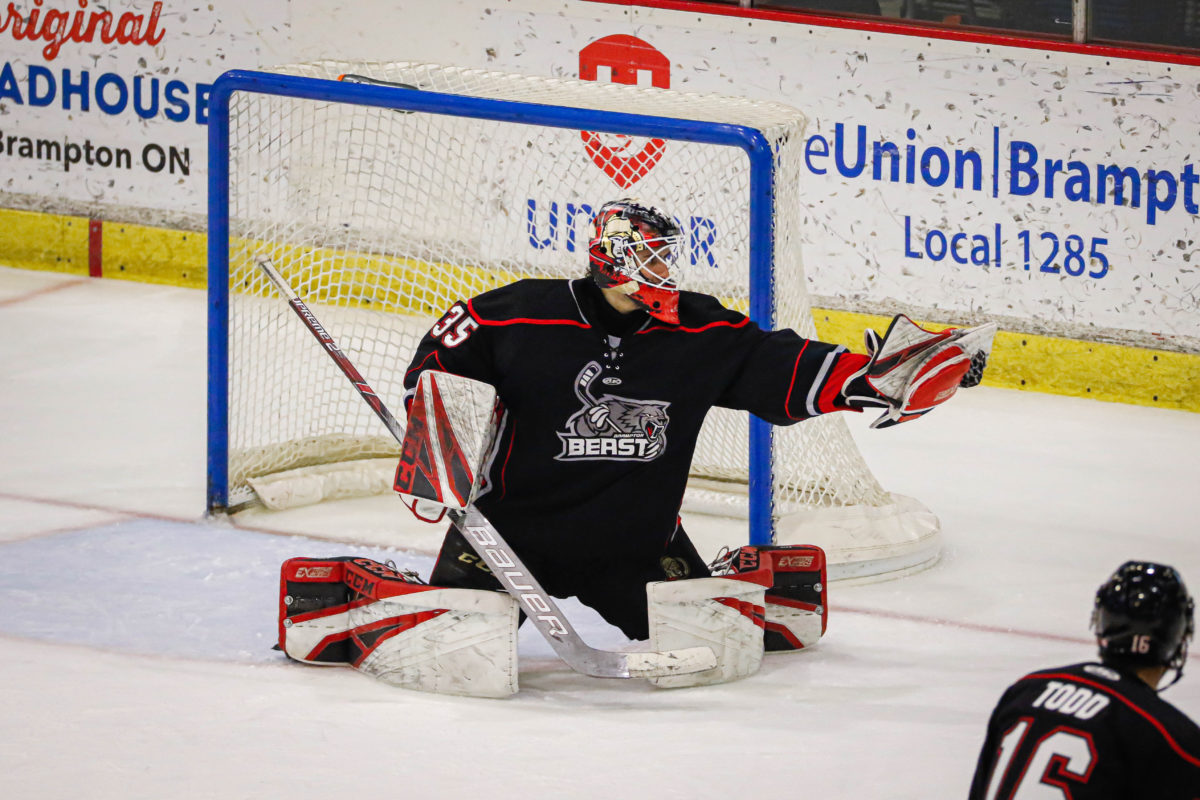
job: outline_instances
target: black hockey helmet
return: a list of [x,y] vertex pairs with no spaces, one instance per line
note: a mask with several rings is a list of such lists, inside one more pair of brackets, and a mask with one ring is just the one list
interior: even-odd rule
[[1188,644],[1194,632],[1194,603],[1177,571],[1170,566],[1148,562],[1127,561],[1097,590],[1091,624],[1098,639],[1100,656],[1104,662],[1127,667],[1162,666],[1180,673],[1186,659]]
[[601,289],[614,288],[622,291],[656,318],[673,323],[678,323],[678,288],[674,274],[682,234],[679,226],[671,216],[657,207],[646,205],[634,199],[624,199],[607,203],[595,215],[589,247],[589,273]]

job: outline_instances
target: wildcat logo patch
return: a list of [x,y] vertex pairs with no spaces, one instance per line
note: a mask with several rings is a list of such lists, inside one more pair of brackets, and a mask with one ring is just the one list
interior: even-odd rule
[[575,391],[584,406],[566,421],[563,431],[557,432],[564,449],[554,459],[562,461],[577,460],[648,461],[658,457],[665,449],[667,428],[669,423],[668,402],[635,400],[606,394],[598,398],[591,393],[591,385],[602,372],[598,362],[589,362],[576,378]]

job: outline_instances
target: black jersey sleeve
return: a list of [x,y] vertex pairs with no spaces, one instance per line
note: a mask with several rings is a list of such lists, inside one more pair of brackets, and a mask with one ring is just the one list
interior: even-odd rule
[[451,306],[423,337],[407,369],[404,380],[406,406],[421,373],[427,370],[438,370],[496,385],[496,377],[489,330],[482,325],[469,302],[458,302]]
[[748,322],[743,336],[746,342],[741,368],[718,401],[719,406],[749,411],[773,424],[786,425],[833,411],[850,409],[842,401],[840,391],[847,378],[867,364],[866,356],[851,353],[841,346],[802,337],[792,330],[765,332]]

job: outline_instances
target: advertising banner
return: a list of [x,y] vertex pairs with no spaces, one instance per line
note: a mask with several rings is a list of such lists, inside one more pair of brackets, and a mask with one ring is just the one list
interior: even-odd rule
[[[794,187],[811,213],[804,232],[804,266],[815,294],[841,306],[897,303],[924,312],[1021,320],[1027,330],[1140,342],[1200,343],[1200,274],[1197,270],[1200,142],[1200,70],[1191,67],[899,36],[878,35],[806,25],[633,8],[633,25],[504,12],[491,15],[498,66],[601,80],[671,86],[676,90],[730,94],[789,103],[809,116],[802,183]],[[593,65],[598,42],[611,44],[623,36],[625,68]],[[637,191],[614,181],[613,192]]]
[[92,0],[33,0],[0,6],[0,110],[0,186],[4,192],[44,198],[48,208],[62,207],[63,201],[196,214],[203,212],[205,189],[206,128],[210,83],[230,65],[254,65],[275,60],[274,47],[287,47],[288,0],[257,0],[253,3],[195,3],[176,0],[119,0],[103,3]]
[[[210,85],[223,70],[325,58],[438,61],[470,67],[725,94],[788,103],[808,115],[800,182],[790,187],[808,211],[803,231],[803,264],[818,305],[883,313],[898,307],[929,319],[991,318],[1014,330],[1200,352],[1200,278],[1196,220],[1200,210],[1200,67],[843,29],[737,15],[582,2],[460,0],[449,4],[370,0],[351,6],[338,0],[186,3],[173,0],[32,0],[0,6],[0,192],[43,200],[47,210],[85,206],[90,214],[168,225],[180,215],[204,219],[206,126]],[[591,137],[589,157],[610,167],[611,195],[636,195],[644,175],[677,161],[667,144]],[[555,241],[544,223],[527,238],[531,257],[571,243]],[[529,197],[525,205],[547,208],[556,198]]]

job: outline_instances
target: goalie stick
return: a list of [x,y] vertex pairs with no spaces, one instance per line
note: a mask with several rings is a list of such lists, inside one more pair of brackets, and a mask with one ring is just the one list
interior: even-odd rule
[[[448,509],[448,515],[509,594],[517,598],[528,617],[558,655],[574,670],[593,677],[632,678],[660,677],[704,671],[716,667],[716,657],[709,647],[697,647],[665,651],[626,652],[597,649],[587,645],[574,629],[553,600],[485,516],[471,504],[464,509]],[[397,441],[403,444],[405,431],[308,307],[275,268],[269,257],[259,257],[257,264]]]

